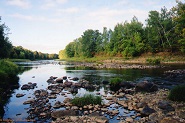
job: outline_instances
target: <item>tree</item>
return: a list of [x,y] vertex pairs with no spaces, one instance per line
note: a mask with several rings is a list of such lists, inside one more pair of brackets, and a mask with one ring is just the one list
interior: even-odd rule
[[169,51],[174,51],[172,50],[176,49],[176,45],[177,43],[175,39],[176,35],[175,36],[174,31],[175,23],[173,21],[173,13],[172,11],[168,11],[165,7],[161,9],[161,12],[155,11],[150,11],[149,14],[149,18],[147,20],[146,32],[147,34],[147,40],[152,52]]
[[[83,33],[81,42],[82,44],[82,52],[84,57],[93,57],[97,51],[101,50],[100,48],[102,47],[101,44],[101,40],[99,31],[97,30],[93,31],[95,30],[88,29],[90,30],[87,30]],[[100,45],[101,46],[98,46],[96,45]]]
[[177,1],[177,6],[173,8],[173,10],[175,14],[174,18],[173,18],[176,23],[175,32],[178,36],[178,40],[177,38],[179,44],[180,50],[181,52],[185,53],[185,3],[183,3],[179,1]]
[[74,46],[75,42],[70,42],[66,47],[66,49],[65,47],[67,57],[74,57],[75,53],[75,51]]
[[0,18],[0,58],[8,58],[10,55],[12,48],[12,46],[11,41],[10,43],[8,36],[7,38],[8,33],[5,32],[9,30],[9,29],[5,24],[1,24],[1,16]]

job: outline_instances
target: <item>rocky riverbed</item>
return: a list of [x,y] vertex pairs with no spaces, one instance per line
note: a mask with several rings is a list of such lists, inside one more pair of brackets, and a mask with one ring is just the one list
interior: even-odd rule
[[[145,81],[136,84],[127,82],[123,82],[118,86],[120,86],[119,90],[115,91],[111,91],[108,82],[103,82],[99,85],[95,85],[88,81],[84,79],[80,79],[76,77],[72,78],[65,76],[59,78],[51,76],[47,81],[48,85],[47,89],[41,89],[35,90],[33,94],[34,96],[33,98],[29,98],[22,104],[29,105],[29,108],[25,109],[29,115],[27,118],[28,121],[32,121],[51,122],[55,123],[74,122],[105,123],[112,122],[112,119],[117,122],[124,123],[141,123],[145,122],[152,123],[185,123],[185,103],[173,102],[167,99],[168,94],[170,90],[164,89],[159,89],[158,86],[153,83]],[[71,104],[71,100],[81,89],[90,90],[98,90],[98,88],[104,87],[109,88],[103,92],[96,91],[95,95],[101,96],[103,101],[102,105],[88,105],[81,107],[76,106]],[[36,84],[30,82],[27,84],[22,86],[22,90],[32,89],[36,87]],[[18,93],[16,96],[17,98],[21,98],[25,95]],[[54,103],[50,102],[54,101]]]
[[111,69],[109,68],[114,69],[112,68],[117,69],[148,69],[159,68],[163,68],[164,66],[159,64],[159,65],[143,64],[127,64],[112,62],[108,62],[96,63],[80,62],[71,62],[70,65],[74,65],[76,67],[81,67],[79,66],[84,67],[91,67],[100,69],[104,68]]

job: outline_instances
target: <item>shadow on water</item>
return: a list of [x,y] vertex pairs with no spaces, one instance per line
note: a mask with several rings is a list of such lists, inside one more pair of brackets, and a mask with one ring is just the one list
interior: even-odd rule
[[[11,85],[5,84],[7,83],[9,82],[4,83],[5,82],[0,82],[0,119],[4,119],[3,118],[7,107],[6,106],[8,103],[9,105],[10,99],[12,96],[13,93],[14,95],[16,88],[17,90],[20,86],[19,85],[19,77],[17,76],[11,76],[10,79],[6,79],[10,82],[9,83],[11,83]],[[19,67],[19,74],[21,74],[32,69],[31,67]]]

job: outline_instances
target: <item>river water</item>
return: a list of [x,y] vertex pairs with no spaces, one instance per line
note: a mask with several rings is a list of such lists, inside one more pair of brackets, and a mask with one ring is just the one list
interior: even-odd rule
[[[173,77],[173,78],[168,76],[164,74],[164,72],[170,70],[174,70],[185,69],[185,65],[165,65],[164,64],[162,68],[150,69],[97,69],[81,67],[75,67],[72,65],[65,62],[63,62],[53,61],[49,60],[51,61],[40,61],[16,63],[18,64],[22,67],[27,69],[26,71],[19,75],[20,80],[19,81],[20,88],[13,91],[13,93],[9,99],[8,103],[6,104],[5,109],[4,119],[6,119],[10,118],[17,122],[20,121],[27,121],[25,120],[28,116],[27,110],[29,107],[29,105],[23,105],[24,102],[29,99],[33,98],[34,96],[33,94],[35,90],[41,89],[45,89],[48,87],[48,83],[46,82],[49,78],[51,76],[61,77],[65,76],[70,77],[74,77],[83,78],[95,84],[101,84],[102,81],[105,80],[109,81],[111,78],[116,77],[122,78],[123,81],[138,82],[144,81],[145,80],[156,83],[160,88],[171,88],[176,85],[185,83],[185,78],[181,75]],[[100,87],[99,89],[92,92],[93,91],[90,92],[84,89],[79,89],[77,95],[82,95],[86,93],[92,93],[96,94],[98,92],[102,94],[104,94],[106,89],[105,87]],[[37,87],[35,89],[25,90],[21,90],[21,85],[29,83],[27,82],[37,83]],[[61,102],[65,99],[60,95],[55,99],[51,99],[49,103],[53,104],[57,101],[61,101]],[[18,98],[16,96],[17,93],[25,94],[25,96]],[[114,118],[109,120],[111,120],[111,122],[120,122]],[[133,115],[135,111],[131,111],[126,115]],[[67,96],[73,98],[74,95],[73,95],[69,93]],[[119,108],[120,112],[124,112],[121,110],[127,110]],[[50,121],[51,119],[47,120]]]

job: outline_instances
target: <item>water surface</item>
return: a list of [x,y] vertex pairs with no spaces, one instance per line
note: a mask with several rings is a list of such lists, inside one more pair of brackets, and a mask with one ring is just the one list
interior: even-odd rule
[[[83,78],[95,84],[99,85],[104,80],[109,80],[114,77],[119,77],[123,79],[123,81],[128,81],[137,83],[145,80],[153,82],[159,85],[160,88],[171,88],[176,85],[185,83],[185,79],[184,76],[178,76],[174,78],[170,78],[165,75],[164,76],[164,71],[170,70],[185,69],[185,65],[167,65],[166,64],[164,68],[150,69],[121,69],[123,70],[117,69],[97,69],[91,68],[75,67],[72,65],[68,65],[67,66],[65,62],[58,63],[60,62],[54,61],[36,61],[32,62],[28,62],[16,63],[18,64],[22,67],[27,68],[27,71],[26,71],[19,75],[20,79],[19,81],[20,87],[24,84],[27,84],[28,82],[37,83],[37,88],[28,90],[21,90],[21,88],[14,90],[14,92],[11,97],[10,96],[9,102],[5,107],[5,112],[4,119],[12,118],[15,121],[25,121],[25,120],[28,116],[27,110],[29,107],[29,105],[23,105],[23,102],[34,97],[33,93],[34,93],[35,90],[42,89],[46,89],[48,86],[47,80],[51,76],[61,77],[65,76],[73,78],[74,77]],[[92,93],[97,94],[95,93],[99,92],[104,95],[106,89],[104,85],[97,90],[90,92],[84,89],[79,89],[79,91],[77,95],[82,95],[86,93]],[[57,101],[63,101],[64,99],[65,98],[60,95],[58,95],[56,99],[51,99],[49,103],[53,104]],[[26,95],[23,97],[18,98],[17,99],[16,94],[21,93],[22,93]],[[126,109],[122,109],[120,106],[119,111],[120,109],[120,114],[121,116]],[[117,122],[119,121],[114,118],[109,120],[112,122]],[[70,94],[66,95],[69,97],[73,97],[75,95]],[[128,115],[134,115],[134,112],[130,112],[130,114],[128,112]]]

